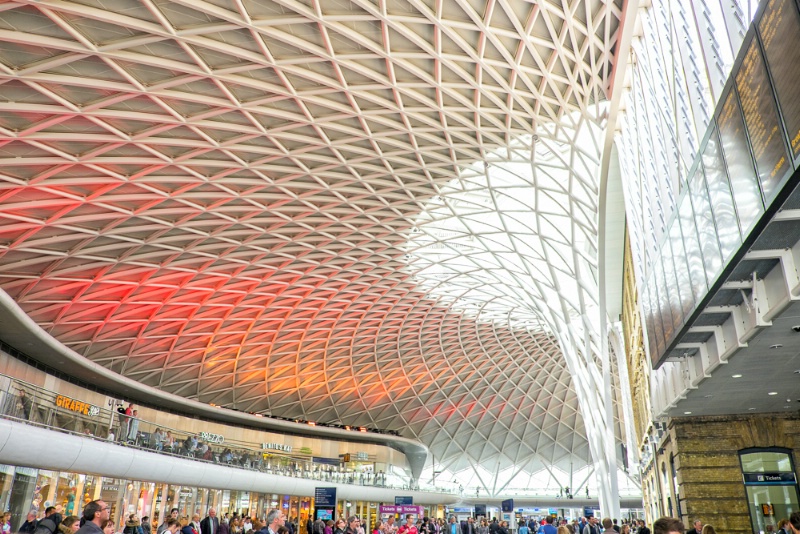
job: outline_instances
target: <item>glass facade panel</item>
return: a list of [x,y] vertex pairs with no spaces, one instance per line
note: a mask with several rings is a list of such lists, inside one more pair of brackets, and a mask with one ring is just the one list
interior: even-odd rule
[[725,100],[718,120],[720,137],[724,159],[726,163],[737,212],[743,234],[746,235],[764,211],[764,207],[760,187],[756,178],[755,169],[749,150],[740,108],[735,91],[730,91]]
[[663,286],[660,287],[654,272],[653,271],[648,281],[652,310],[652,314],[654,325],[654,333],[656,340],[656,346],[657,352],[661,351],[665,346],[663,322],[661,318],[661,301],[659,291],[663,291]]
[[703,164],[707,180],[710,200],[718,234],[723,263],[727,263],[730,258],[738,249],[742,241],[739,225],[734,206],[731,191],[718,140],[716,127],[709,137],[703,155]]
[[674,331],[672,313],[670,307],[669,287],[666,282],[664,264],[663,260],[655,266],[655,273],[657,284],[660,290],[659,297],[659,308],[661,313],[664,339],[665,345],[670,342]]
[[694,299],[686,252],[681,233],[680,220],[677,216],[672,222],[670,226],[669,239],[672,249],[676,277],[680,294],[680,305],[684,318],[688,317],[694,309]]
[[683,318],[680,294],[675,273],[671,244],[669,239],[665,239],[661,252],[668,299],[668,304],[672,319],[672,329],[675,333],[679,330],[683,322]]
[[694,302],[698,303],[706,293],[708,288],[704,265],[696,226],[694,220],[694,215],[688,193],[682,196],[679,208],[679,219],[681,227],[691,283]]
[[690,195],[702,253],[707,280],[712,281],[716,279],[723,265],[709,198],[702,167],[698,165],[690,179],[689,185]]

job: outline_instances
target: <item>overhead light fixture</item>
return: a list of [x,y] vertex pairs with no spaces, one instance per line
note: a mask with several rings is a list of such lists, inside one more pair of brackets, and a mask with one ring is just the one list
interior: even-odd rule
[[316,423],[312,421],[308,421],[308,425],[312,426],[316,426]]
[[685,410],[684,415],[690,415],[693,413],[690,411],[686,411]]
[[774,344],[770,346],[770,349],[778,349],[783,347],[783,345],[781,344]]
[[779,393],[775,392],[769,392],[768,395],[771,396],[775,396]]
[[368,430],[364,427],[359,427],[358,431],[366,433],[367,431]]
[[748,411],[754,411],[757,409],[753,407],[750,408],[748,408]]
[[708,395],[704,395],[704,398],[711,398],[714,396],[711,394],[706,394]]
[[740,378],[744,375],[740,374],[736,374],[732,375],[732,378]]

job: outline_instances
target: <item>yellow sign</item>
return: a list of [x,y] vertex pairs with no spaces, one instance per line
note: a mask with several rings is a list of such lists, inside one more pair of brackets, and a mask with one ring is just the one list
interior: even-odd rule
[[100,409],[96,406],[64,396],[58,395],[55,402],[57,407],[58,407],[85,415],[90,416],[94,416],[99,414]]

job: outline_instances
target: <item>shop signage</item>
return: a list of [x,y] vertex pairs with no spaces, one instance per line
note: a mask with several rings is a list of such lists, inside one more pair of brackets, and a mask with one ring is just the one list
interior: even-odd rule
[[384,505],[379,507],[379,514],[415,514],[419,516],[423,515],[423,506],[407,505]]
[[58,395],[55,400],[56,406],[74,412],[89,416],[95,416],[99,414],[101,410],[97,406],[70,398],[62,395]]
[[354,456],[356,461],[365,461],[369,460],[369,456],[368,453],[364,452],[356,452]]
[[102,491],[105,492],[110,492],[117,491],[119,490],[119,486],[111,485],[103,485],[102,487]]
[[413,505],[413,496],[395,496],[394,500],[394,504],[397,505]]
[[276,443],[262,443],[261,446],[262,450],[275,450],[292,453],[292,445],[287,445]]
[[766,472],[762,473],[743,473],[744,483],[747,485],[791,485],[796,483],[796,478],[793,472]]
[[220,444],[224,442],[224,436],[217,434],[205,432],[200,432],[199,437],[204,441],[208,443],[216,443]]
[[336,507],[336,487],[317,487],[315,490],[315,507]]

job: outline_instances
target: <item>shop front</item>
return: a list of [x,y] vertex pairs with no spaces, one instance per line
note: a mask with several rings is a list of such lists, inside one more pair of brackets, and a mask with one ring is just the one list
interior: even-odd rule
[[214,507],[221,518],[226,514],[255,517],[263,521],[271,508],[281,508],[287,518],[304,530],[306,520],[313,509],[312,497],[194,487],[120,479],[5,465],[0,464],[0,507],[12,513],[12,532],[24,522],[28,512],[34,512],[41,518],[47,506],[55,506],[63,516],[75,515],[80,517],[86,504],[97,499],[102,499],[108,506],[117,531],[121,531],[128,516],[133,513],[139,518],[149,517],[153,533],[173,508],[177,508],[179,516],[189,518],[196,513],[204,517],[210,507]]

